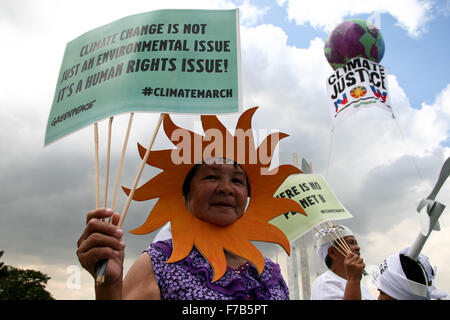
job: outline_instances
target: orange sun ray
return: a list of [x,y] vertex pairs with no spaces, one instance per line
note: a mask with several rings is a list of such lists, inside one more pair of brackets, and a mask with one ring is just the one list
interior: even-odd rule
[[213,282],[218,280],[224,275],[226,271],[227,265],[226,259],[224,251],[224,243],[223,238],[220,238],[221,232],[217,232],[217,227],[211,228],[207,227],[202,229],[203,235],[197,234],[194,242],[197,248],[200,252],[210,263],[212,267],[214,276],[212,280]]
[[[264,176],[264,184],[256,184],[255,186],[251,185],[252,190],[252,194],[254,193],[259,195],[262,197],[272,197],[275,192],[288,176],[295,174],[302,173],[297,167],[290,165],[282,165],[270,171],[267,171]],[[248,171],[252,171],[252,175],[257,173],[253,173],[253,168],[250,168]],[[249,179],[251,179],[250,174],[247,172]],[[244,165],[244,169],[248,170]]]
[[[171,150],[159,150],[155,151],[151,151],[151,152],[153,156],[148,158],[147,163],[148,164],[157,168],[162,169],[168,167],[168,163],[170,163],[171,159],[171,154],[172,154]],[[147,150],[147,149],[140,144],[138,142],[138,151],[141,158],[142,160]]]
[[[178,179],[181,176],[186,176],[190,169],[189,167],[183,166],[179,166],[169,171],[165,171],[158,174],[150,180],[141,186],[135,189],[135,193],[133,199],[137,201],[143,201],[153,199],[161,196],[161,190],[164,190],[168,194],[173,193],[177,193],[182,187],[183,182]],[[130,190],[127,188],[122,186],[122,188],[127,195],[129,194]]]
[[251,262],[256,268],[259,274],[261,274],[263,270],[264,266],[264,257],[258,249],[249,241],[239,241],[239,243],[235,243],[235,245],[231,242],[225,244],[227,250]]
[[[153,208],[143,225],[137,228],[130,231],[132,233],[141,235],[149,233],[154,231],[162,226],[169,221],[169,217],[167,215],[167,211],[170,210],[174,211],[178,210],[183,209],[185,203],[178,200],[169,201],[165,201],[162,199],[164,201],[158,201]],[[174,220],[178,221],[177,219]]]
[[254,241],[262,241],[280,244],[286,252],[288,254],[290,254],[290,247],[289,242],[282,231],[278,228],[271,224],[264,223],[259,220],[245,217],[249,221],[245,222],[254,226],[254,227],[250,229],[243,229],[240,225],[237,232],[245,232],[248,238]]
[[183,259],[189,254],[193,247],[194,243],[193,237],[186,237],[186,234],[192,234],[191,226],[197,222],[191,214],[188,215],[184,214],[172,217],[171,222],[172,235],[173,243],[173,250],[171,255],[167,261],[168,263],[175,262],[179,261]]
[[251,129],[251,121],[254,114],[258,108],[259,107],[253,107],[243,112],[243,113],[238,120],[236,127],[236,129],[240,129],[244,131]]
[[264,158],[268,158],[271,159],[273,155],[275,148],[280,140],[284,138],[290,136],[284,133],[280,133],[276,132],[278,133],[272,133],[264,139],[262,143],[260,145],[257,150],[258,162],[262,162],[264,166],[269,167],[270,163]]
[[284,213],[292,211],[298,212],[304,215],[306,215],[305,211],[299,204],[292,200],[287,198],[267,198],[265,199],[261,199],[260,203],[264,206],[265,210],[259,212],[259,202],[257,207],[252,206],[252,200],[250,200],[250,204],[246,211],[245,215],[250,217],[255,218],[261,221],[268,221]]

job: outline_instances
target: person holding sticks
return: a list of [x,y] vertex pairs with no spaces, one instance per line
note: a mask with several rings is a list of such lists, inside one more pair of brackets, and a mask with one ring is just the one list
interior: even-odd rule
[[[289,299],[289,292],[278,265],[262,255],[249,240],[276,242],[289,252],[289,241],[279,229],[267,222],[284,212],[293,211],[305,214],[300,205],[293,200],[272,197],[280,184],[291,174],[301,172],[298,168],[285,164],[268,171],[270,161],[262,163],[265,150],[271,160],[274,149],[280,138],[273,135],[269,136],[270,147],[262,143],[256,148],[252,141],[251,119],[256,107],[244,112],[238,121],[236,132],[244,134],[251,139],[240,139],[230,134],[215,116],[202,116],[202,123],[206,132],[212,128],[226,136],[222,150],[216,146],[213,156],[207,152],[211,139],[188,131],[192,141],[204,139],[202,144],[192,144],[192,148],[202,146],[201,162],[190,160],[181,163],[173,157],[175,149],[151,151],[147,163],[164,170],[135,191],[133,199],[142,201],[154,198],[159,198],[147,220],[141,227],[130,232],[137,234],[145,234],[156,230],[171,221],[172,238],[151,244],[134,263],[124,278],[123,264],[125,244],[122,240],[123,231],[117,226],[121,217],[111,209],[101,208],[88,213],[86,226],[78,242],[77,256],[82,266],[96,279],[96,264],[103,259],[109,259],[103,283],[96,282],[95,290],[97,299],[189,299],[233,300],[237,299],[276,300]],[[164,129],[168,137],[177,147],[173,132],[182,129],[175,126],[167,114],[164,118]],[[111,225],[102,220],[109,217],[112,221]],[[230,141],[235,144],[228,154]],[[141,157],[147,150],[140,148]],[[248,154],[253,153],[260,157],[253,157]],[[248,159],[257,159],[255,164]],[[190,153],[185,149],[183,155]],[[194,158],[195,149],[191,154]],[[126,193],[131,191],[124,188]]]
[[360,281],[364,272],[365,265],[363,260],[360,256],[360,249],[352,231],[345,226],[332,224],[329,222],[322,224],[319,231],[316,227],[317,254],[329,269],[317,278],[312,285],[311,296],[311,300],[374,300],[370,293]]

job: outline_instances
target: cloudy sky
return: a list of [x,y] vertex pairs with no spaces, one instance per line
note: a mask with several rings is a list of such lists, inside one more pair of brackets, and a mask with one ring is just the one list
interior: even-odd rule
[[[0,249],[5,251],[3,259],[7,264],[40,270],[51,277],[48,289],[56,299],[93,299],[93,281],[85,271],[81,272],[79,284],[70,277],[77,274],[76,242],[83,229],[86,213],[95,206],[93,127],[85,128],[43,148],[45,129],[66,44],[85,32],[128,15],[159,9],[179,8],[224,9],[240,7],[243,107],[260,106],[253,119],[254,129],[278,129],[291,135],[279,145],[279,163],[290,163],[294,152],[312,162],[314,171],[323,175],[340,200],[355,217],[345,222],[357,235],[366,264],[377,265],[387,256],[412,244],[419,231],[419,214],[415,211],[419,200],[428,195],[435,183],[443,163],[450,155],[450,70],[448,33],[450,26],[450,4],[448,0],[424,1],[417,0],[381,1],[326,0],[230,1],[221,0],[189,1],[114,1],[1,0],[0,5],[0,34],[3,45],[0,54],[0,113],[1,137],[0,180],[3,186],[0,196]],[[366,19],[377,13],[387,49],[381,63],[388,71],[389,90],[396,121],[385,111],[375,108],[363,110],[338,122],[331,135],[330,102],[326,94],[325,81],[332,71],[323,54],[324,43],[331,30],[342,21],[353,18]],[[432,233],[423,251],[437,268],[436,286],[450,293],[450,217],[446,209],[441,218],[441,231]],[[157,122],[158,114],[138,113],[135,118],[120,184],[131,186],[140,163],[135,146],[137,142],[146,144]],[[114,181],[128,116],[115,116],[114,125],[110,181]],[[126,234],[126,268],[145,249],[152,237]],[[153,204],[132,202],[124,227],[127,231],[142,224]],[[103,180],[107,120],[99,123],[101,174]],[[193,129],[198,116],[173,115],[174,122]],[[436,199],[444,204],[450,204],[450,189],[448,181]],[[220,119],[230,128],[234,127],[238,115],[220,115]],[[167,140],[160,131],[154,148],[168,148]],[[147,167],[140,181],[145,181],[156,173]],[[117,201],[119,212],[126,199],[121,193]],[[312,273],[316,272],[311,255]]]

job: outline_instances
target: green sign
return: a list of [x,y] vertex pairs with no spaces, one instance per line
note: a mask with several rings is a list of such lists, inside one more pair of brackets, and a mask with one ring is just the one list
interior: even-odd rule
[[290,198],[298,202],[306,212],[308,216],[295,212],[289,212],[272,219],[270,223],[281,229],[290,241],[292,241],[301,236],[319,224],[328,220],[335,220],[351,218],[352,216],[342,205],[331,190],[322,176],[317,174],[299,174],[291,176],[285,180],[275,193],[274,197]]
[[48,121],[45,139],[45,145],[74,131],[112,115],[134,111],[214,114],[238,112],[241,105],[239,19],[238,9],[233,10],[159,10],[126,17],[86,33],[67,44]]

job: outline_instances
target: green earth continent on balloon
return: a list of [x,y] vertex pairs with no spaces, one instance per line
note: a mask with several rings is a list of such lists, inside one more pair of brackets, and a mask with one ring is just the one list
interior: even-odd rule
[[375,62],[379,63],[383,57],[385,49],[385,44],[381,32],[377,29],[375,25],[371,24],[364,20],[356,19],[346,21],[338,25],[330,34],[325,44],[324,52],[327,59],[332,68],[335,70],[344,66],[350,59],[357,57],[363,57]]

